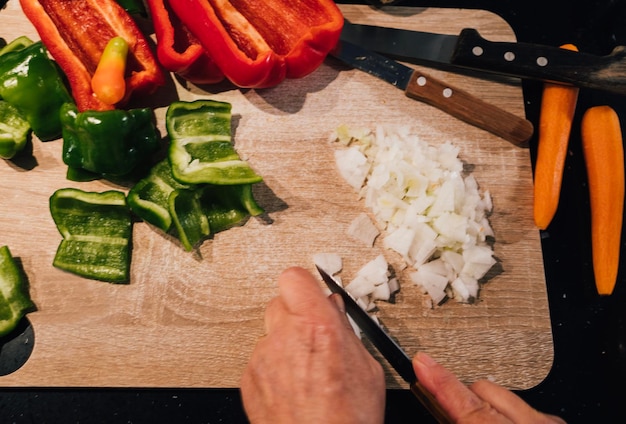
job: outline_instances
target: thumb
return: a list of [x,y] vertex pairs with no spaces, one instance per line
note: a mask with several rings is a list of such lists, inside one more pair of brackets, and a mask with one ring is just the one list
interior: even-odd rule
[[326,317],[334,311],[338,309],[332,305],[320,286],[320,284],[310,272],[300,267],[291,267],[282,272],[278,279],[279,293],[288,311],[294,314],[316,317]]

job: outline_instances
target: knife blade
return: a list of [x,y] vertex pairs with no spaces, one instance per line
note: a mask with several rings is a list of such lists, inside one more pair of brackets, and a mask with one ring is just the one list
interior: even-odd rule
[[465,91],[403,64],[348,41],[341,40],[330,54],[350,66],[366,72],[404,90],[406,96],[430,104],[463,121],[480,128],[488,131],[517,145],[524,145],[533,134],[533,126],[531,122],[505,110],[482,100]]
[[366,336],[389,363],[410,386],[411,391],[427,410],[436,418],[439,423],[452,423],[452,421],[431,393],[423,387],[416,377],[410,358],[394,340],[360,307],[347,291],[342,288],[331,276],[317,265],[316,267],[324,282],[332,292],[340,295],[344,303],[347,314],[352,318]]
[[485,39],[473,28],[465,28],[457,35],[441,34],[369,25],[356,24],[345,21],[340,40],[357,44],[369,50],[414,63],[448,70],[461,69],[470,69],[495,74],[575,85],[579,87],[596,89],[619,94],[626,94],[626,46],[617,46],[609,55],[601,56],[565,50],[558,47],[519,42],[492,42]]

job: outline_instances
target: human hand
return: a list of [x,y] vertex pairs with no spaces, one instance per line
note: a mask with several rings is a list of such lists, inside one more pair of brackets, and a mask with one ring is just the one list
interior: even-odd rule
[[419,381],[438,401],[441,406],[455,423],[469,424],[480,423],[511,423],[562,424],[566,423],[561,418],[540,412],[533,408],[517,395],[501,386],[487,380],[480,380],[468,386],[459,381],[456,376],[435,361],[425,353],[419,352],[413,359],[413,366]]
[[259,340],[241,380],[241,391],[244,408],[251,423],[382,423],[384,418],[385,392],[385,381],[382,367],[369,353],[355,334],[347,319],[342,299],[338,295],[325,296],[318,281],[307,271],[301,268],[289,268],[278,277],[279,295],[270,302],[265,313],[266,336]]

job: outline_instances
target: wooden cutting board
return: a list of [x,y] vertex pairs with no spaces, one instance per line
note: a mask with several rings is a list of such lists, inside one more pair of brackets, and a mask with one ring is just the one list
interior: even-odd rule
[[[303,79],[287,81],[271,90],[242,90],[223,85],[212,87],[184,87],[175,80],[155,98],[161,134],[166,106],[177,94],[183,101],[206,97],[233,103],[235,147],[266,180],[254,188],[257,199],[268,212],[264,219],[250,219],[245,225],[216,235],[194,253],[186,253],[178,243],[142,222],[135,225],[130,285],[115,285],[78,278],[51,266],[60,238],[48,210],[48,198],[57,188],[74,187],[96,191],[124,188],[105,181],[78,183],[66,181],[60,142],[33,142],[31,167],[23,161],[0,162],[0,244],[7,244],[26,270],[37,311],[28,314],[35,333],[34,351],[24,367],[0,379],[1,386],[201,387],[237,387],[243,369],[258,337],[262,334],[264,305],[276,294],[276,277],[283,268],[297,264],[313,270],[312,255],[321,252],[336,252],[344,258],[343,278],[347,280],[365,263],[383,252],[391,264],[399,265],[399,258],[381,247],[380,239],[372,249],[345,236],[350,222],[366,209],[351,188],[341,180],[335,167],[329,136],[337,126],[407,125],[431,145],[449,141],[461,147],[461,158],[470,165],[482,189],[491,191],[495,208],[491,220],[496,236],[495,251],[500,271],[483,287],[479,304],[469,305],[450,302],[434,309],[426,307],[422,293],[401,273],[401,290],[394,304],[380,303],[378,317],[411,356],[420,349],[428,352],[467,382],[486,377],[513,389],[530,388],[543,380],[552,365],[553,348],[539,234],[532,222],[532,178],[529,151],[455,119],[430,106],[406,98],[402,92],[381,81],[329,59],[317,71]],[[464,26],[476,27],[486,38],[496,41],[516,39],[508,24],[494,14],[475,10],[394,8],[379,10],[364,6],[345,5],[341,10],[353,21],[456,34]],[[520,81],[497,82],[427,70],[432,73],[522,117],[524,113]],[[22,34],[39,39],[14,0],[0,14],[0,34],[7,42]],[[405,388],[405,384],[384,362],[389,388]]]

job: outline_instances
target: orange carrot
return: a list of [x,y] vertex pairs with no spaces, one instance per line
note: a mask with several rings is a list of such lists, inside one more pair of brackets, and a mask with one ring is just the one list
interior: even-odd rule
[[581,126],[581,133],[584,157],[586,164],[590,196],[591,218],[592,256],[596,288],[599,295],[610,295],[613,291],[618,273],[625,190],[624,155],[621,129],[618,115],[610,106],[596,106],[587,110],[583,116]]
[[103,102],[113,106],[124,98],[126,89],[126,84],[124,76],[128,51],[128,43],[121,37],[114,37],[109,41],[102,54],[91,82],[92,89],[97,98]]
[[[560,195],[563,171],[573,119],[577,102],[579,89],[577,87],[552,83],[545,83],[543,91],[539,124],[538,147],[534,180],[534,222],[541,229],[546,229],[552,220],[557,210]],[[560,47],[569,50],[578,51],[575,45],[567,44]]]

